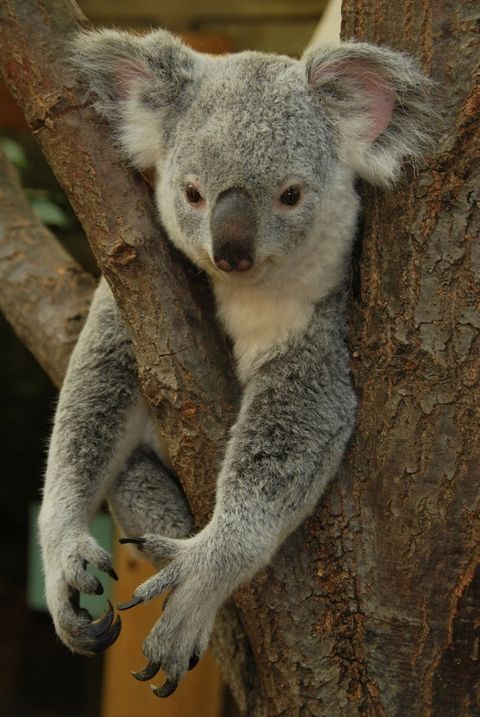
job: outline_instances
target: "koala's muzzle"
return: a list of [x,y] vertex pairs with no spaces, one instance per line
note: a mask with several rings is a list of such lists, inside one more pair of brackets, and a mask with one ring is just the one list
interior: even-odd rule
[[234,271],[241,272],[248,271],[254,264],[254,241],[257,228],[257,217],[253,200],[249,194],[241,189],[233,188],[221,193],[218,197],[211,215],[210,225],[213,244],[213,255],[216,266],[223,271],[228,272]]

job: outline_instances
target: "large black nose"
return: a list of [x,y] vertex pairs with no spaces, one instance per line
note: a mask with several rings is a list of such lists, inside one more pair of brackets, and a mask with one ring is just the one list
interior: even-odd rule
[[254,242],[257,226],[257,217],[252,197],[245,191],[239,188],[232,188],[221,193],[218,197],[212,211],[210,223],[213,245],[213,253],[214,261],[218,268],[226,272],[237,271],[241,272],[250,270],[254,263]]

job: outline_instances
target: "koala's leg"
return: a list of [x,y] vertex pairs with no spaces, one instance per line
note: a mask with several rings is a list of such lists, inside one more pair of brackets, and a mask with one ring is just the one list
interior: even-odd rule
[[112,485],[108,493],[108,500],[113,516],[123,535],[142,535],[146,533],[159,533],[174,538],[184,538],[192,533],[194,525],[191,513],[181,488],[170,474],[152,448],[144,444],[137,447],[129,458],[126,465]]
[[66,645],[76,652],[90,653],[108,646],[118,635],[120,625],[118,621],[112,624],[113,611],[109,611],[102,622],[92,624],[90,616],[78,607],[78,592],[101,593],[102,587],[97,579],[87,573],[85,567],[89,563],[114,576],[109,556],[90,535],[89,523],[105,496],[108,488],[143,435],[148,417],[146,405],[140,396],[137,382],[136,365],[128,332],[106,282],[102,279],[95,294],[87,320],[72,355],[59,399],[49,451],[42,505],[39,518],[40,539],[44,564],[47,602],[58,634]]
[[194,664],[207,645],[217,610],[234,589],[250,578],[271,559],[280,544],[314,507],[328,482],[336,473],[353,427],[356,402],[349,375],[348,359],[338,307],[333,299],[326,304],[303,341],[291,346],[290,350],[261,367],[246,386],[237,422],[233,427],[218,481],[215,511],[209,524],[194,537],[181,540],[155,535],[131,538],[131,542],[138,545],[155,560],[166,558],[170,561],[167,567],[138,587],[132,600],[120,607],[126,609],[152,598],[168,588],[172,591],[163,614],[144,643],[144,652],[149,661],[145,670],[136,675],[138,679],[150,679],[160,667],[167,673],[167,683],[155,693],[162,697],[171,694],[183,673]]

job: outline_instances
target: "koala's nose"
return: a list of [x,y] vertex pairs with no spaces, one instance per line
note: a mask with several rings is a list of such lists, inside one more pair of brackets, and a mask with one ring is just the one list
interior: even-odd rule
[[213,255],[216,266],[223,271],[228,272],[234,271],[241,272],[249,271],[254,263],[254,242],[257,225],[257,218],[253,200],[247,192],[239,188],[232,188],[219,195],[212,211],[210,223],[213,245]]

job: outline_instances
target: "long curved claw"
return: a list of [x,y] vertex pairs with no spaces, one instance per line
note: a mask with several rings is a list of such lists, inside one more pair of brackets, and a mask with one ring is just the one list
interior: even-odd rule
[[106,611],[103,616],[96,620],[92,622],[88,628],[88,632],[92,634],[95,637],[100,637],[109,630],[112,624],[114,616],[114,610],[112,604],[108,600],[108,607]]
[[178,680],[173,680],[167,679],[162,687],[158,688],[152,685],[151,688],[154,694],[159,697],[164,698],[168,697],[174,693],[177,688],[178,684]]
[[143,598],[139,597],[133,597],[132,599],[126,602],[118,604],[117,607],[118,610],[126,610],[131,608],[143,602]]
[[113,644],[119,635],[121,628],[121,621],[118,615],[114,622],[114,609],[110,601],[108,601],[108,607],[104,614],[98,620],[93,620],[89,612],[83,608],[78,609],[77,614],[88,620],[88,624],[82,626],[79,630],[76,638],[78,646],[91,653],[96,653],[101,651]]
[[153,678],[157,673],[161,667],[161,663],[153,661],[148,663],[146,667],[141,671],[136,672],[132,671],[131,673],[134,678],[140,681],[147,681]]
[[121,630],[121,623],[120,616],[117,617],[110,629],[102,635],[97,638],[89,644],[89,649],[93,652],[97,653],[102,651],[109,647],[115,642],[119,635]]

